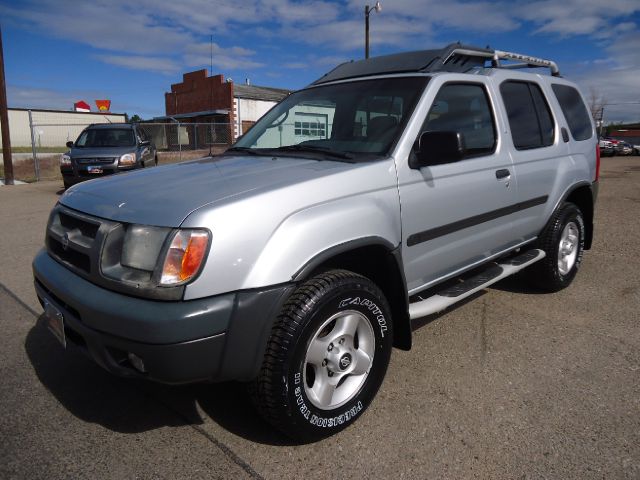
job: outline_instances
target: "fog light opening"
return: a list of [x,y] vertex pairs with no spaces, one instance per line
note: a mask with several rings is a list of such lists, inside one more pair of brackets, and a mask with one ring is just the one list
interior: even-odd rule
[[133,353],[129,352],[127,356],[129,361],[133,367],[141,373],[146,373],[146,369],[143,360],[139,357]]

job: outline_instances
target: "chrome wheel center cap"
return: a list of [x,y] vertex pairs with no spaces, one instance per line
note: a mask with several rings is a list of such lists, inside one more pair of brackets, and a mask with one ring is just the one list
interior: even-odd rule
[[340,370],[344,370],[348,368],[352,363],[352,357],[349,353],[345,353],[340,359],[339,362],[339,366]]

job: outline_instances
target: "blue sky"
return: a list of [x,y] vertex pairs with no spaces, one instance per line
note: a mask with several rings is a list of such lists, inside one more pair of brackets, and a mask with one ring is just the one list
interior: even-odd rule
[[[10,107],[69,109],[76,100],[112,99],[112,111],[138,114],[144,118],[164,115],[164,95],[172,83],[180,82],[184,72],[210,67],[210,38],[213,34],[213,74],[221,73],[239,83],[249,78],[253,85],[300,89],[342,61],[364,57],[364,2],[319,0],[305,1],[283,0],[105,0],[79,1],[51,0],[0,0],[0,24],[2,29],[8,97]],[[578,82],[587,98],[593,94],[606,100],[605,120],[640,121],[640,103],[640,85],[640,0],[561,0],[503,1],[381,0],[382,12],[371,14],[371,55],[440,47],[455,41],[555,59],[563,75]]]

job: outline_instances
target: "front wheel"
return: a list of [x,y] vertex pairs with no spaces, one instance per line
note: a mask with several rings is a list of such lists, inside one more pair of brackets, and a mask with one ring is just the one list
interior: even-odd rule
[[581,264],[584,249],[585,229],[583,215],[579,208],[574,203],[566,203],[558,209],[545,229],[539,237],[537,246],[546,252],[546,257],[533,265],[530,269],[530,277],[534,285],[543,290],[555,292],[565,288],[572,282]]
[[250,387],[255,404],[266,420],[292,438],[303,441],[314,441],[335,434],[355,421],[369,405],[381,385],[389,362],[392,345],[392,326],[389,306],[383,294],[377,286],[367,278],[345,270],[334,270],[313,277],[298,288],[284,306],[275,323],[259,376]]

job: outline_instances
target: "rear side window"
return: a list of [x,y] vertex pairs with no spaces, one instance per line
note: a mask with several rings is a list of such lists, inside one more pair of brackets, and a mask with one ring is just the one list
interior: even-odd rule
[[590,139],[593,135],[592,126],[588,112],[580,95],[576,89],[570,86],[557,84],[553,84],[552,89],[554,92],[569,126],[573,138],[578,141]]
[[530,82],[508,81],[501,84],[500,89],[507,113],[512,137],[516,149],[521,150],[545,147],[553,144],[554,138],[554,124],[548,104],[539,86]]

